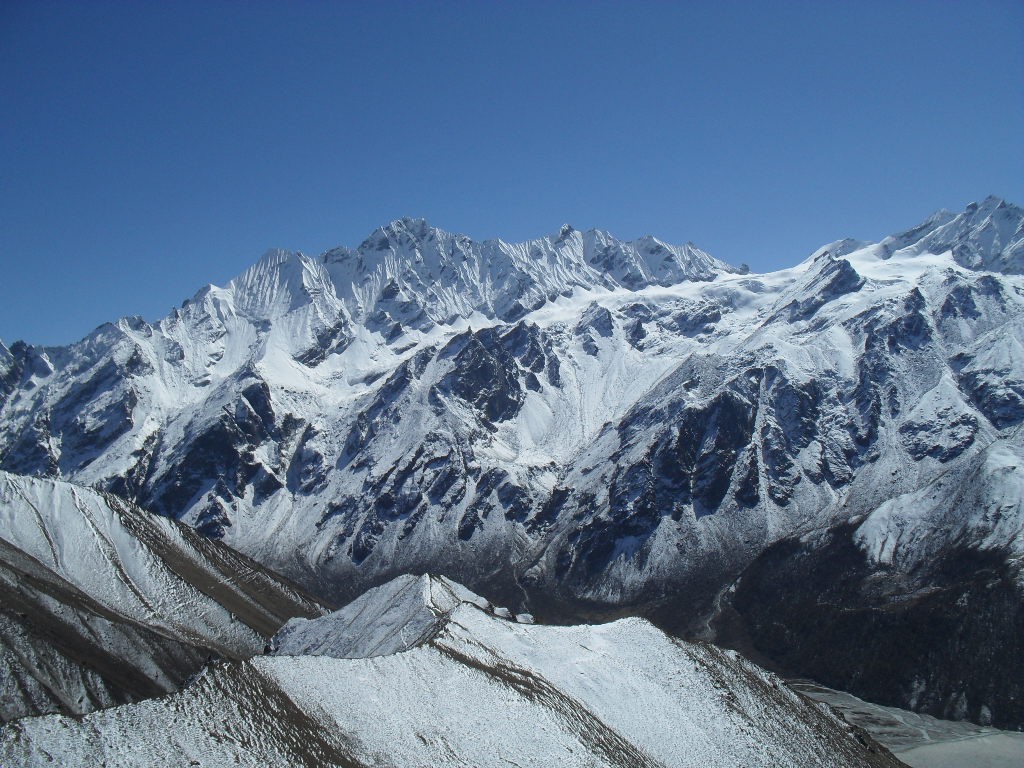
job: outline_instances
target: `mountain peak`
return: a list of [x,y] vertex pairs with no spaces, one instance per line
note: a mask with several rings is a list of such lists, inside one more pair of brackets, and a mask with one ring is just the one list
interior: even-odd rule
[[980,207],[978,203],[972,203],[967,206],[968,211],[973,207],[979,207],[989,210],[994,210],[1000,208],[1004,208],[1011,205],[1008,201],[1001,197],[996,195],[989,195],[981,202]]
[[[457,608],[467,605],[505,619],[512,619],[507,609],[494,607],[489,601],[447,577],[425,574],[420,576],[403,575],[367,592],[343,608],[319,619],[294,619],[288,622],[273,639],[271,646],[275,655],[300,656],[330,656],[338,658],[360,658],[382,656],[407,650],[433,637]],[[523,614],[522,623],[530,623]]]
[[960,265],[970,269],[1017,274],[1024,274],[1024,210],[994,195],[989,195],[981,203],[971,202],[958,214],[943,209],[934,213],[914,228],[885,239],[881,244],[888,256],[899,251],[940,254],[949,251]]
[[385,232],[394,233],[406,233],[413,236],[420,237],[425,236],[429,231],[433,229],[425,218],[419,217],[400,217],[402,218],[392,220],[389,224],[382,228]]
[[286,262],[301,254],[281,248],[268,248],[257,261],[256,266],[277,266]]
[[734,269],[691,245],[671,246],[651,236],[639,241],[625,242],[597,229],[583,234],[568,223],[561,226],[557,233],[515,244],[496,239],[480,242],[430,226],[424,218],[399,218],[376,230],[356,249],[338,248],[325,252],[320,261],[328,272],[338,298],[347,303],[354,319],[373,318],[385,332],[397,334],[410,326],[421,329],[467,317],[477,312],[491,318],[516,319],[559,295],[567,295],[576,289],[637,289],[652,285],[669,285],[693,280],[704,281]]

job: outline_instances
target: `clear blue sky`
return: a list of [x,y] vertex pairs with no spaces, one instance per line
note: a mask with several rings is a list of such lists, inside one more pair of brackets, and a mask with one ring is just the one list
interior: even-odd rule
[[48,2],[4,0],[0,13],[0,339],[52,344],[76,340],[102,322],[133,313],[155,320],[208,282],[223,284],[273,246],[318,253],[336,244],[356,245],[377,226],[407,214],[477,238],[523,239],[556,231],[562,223],[606,229],[625,239],[651,233],[671,242],[693,241],[722,259],[764,270],[794,264],[824,242],[848,236],[874,240],[914,224],[939,207],[958,209],[991,193],[1024,203],[1024,4],[1019,0],[956,2],[402,3]]

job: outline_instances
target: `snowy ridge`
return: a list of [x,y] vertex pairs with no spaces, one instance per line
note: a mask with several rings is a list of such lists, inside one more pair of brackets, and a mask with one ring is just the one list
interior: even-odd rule
[[955,214],[944,210],[936,213],[919,227],[883,240],[881,244],[888,252],[908,251],[915,254],[951,252],[958,263],[969,268],[1016,274],[1024,274],[1024,229],[1022,225],[1022,209],[991,195],[981,203],[971,203],[963,213]]
[[175,522],[147,514],[116,497],[66,483],[0,473],[0,628],[0,662],[5,670],[3,720],[40,711],[85,712],[99,706],[172,689],[196,669],[207,654],[243,659],[261,651],[267,639],[290,615],[317,615],[324,610],[298,590],[253,562]]
[[[383,603],[411,589],[437,589],[443,603],[459,597],[447,621],[434,636],[401,653],[373,656],[370,648],[353,647],[354,659],[315,656],[263,657],[240,664],[218,666],[177,695],[93,714],[79,720],[52,716],[22,720],[0,733],[0,760],[27,767],[54,760],[68,766],[101,764],[170,766],[195,758],[205,765],[400,766],[508,765],[625,766],[640,768],[691,766],[898,766],[890,754],[830,712],[793,693],[775,677],[724,651],[674,640],[639,618],[598,626],[558,627],[518,624],[489,613],[468,590],[440,580],[411,579],[376,590],[374,599]],[[310,623],[329,636],[339,625],[328,617]],[[387,605],[362,604],[371,621],[385,614]],[[173,729],[157,727],[173,713]]]
[[298,618],[291,619],[271,640],[272,654],[288,656],[331,656],[337,658],[358,658],[388,655],[415,647],[439,631],[454,610],[463,603],[470,603],[483,610],[493,610],[489,602],[457,583],[443,577],[403,575],[379,587],[370,590],[340,610],[313,620]]
[[565,224],[557,235],[516,244],[495,240],[478,243],[431,227],[422,219],[400,219],[378,230],[355,251],[341,248],[326,252],[322,259],[340,298],[350,303],[349,311],[361,322],[384,319],[421,326],[428,322],[451,324],[457,317],[470,318],[476,311],[485,317],[514,319],[545,302],[578,289],[629,287],[633,289],[652,284],[673,284],[686,280],[709,280],[733,269],[692,245],[670,246],[651,237],[625,243],[598,229],[582,233]]
[[[188,524],[321,593],[348,599],[401,573],[441,572],[539,617],[648,615],[677,632],[713,637],[734,608],[752,641],[778,655],[802,648],[789,665],[819,664],[819,679],[839,687],[854,679],[861,695],[946,716],[980,717],[984,706],[1007,728],[1024,722],[1024,678],[968,669],[982,647],[1010,655],[1024,616],[1015,592],[1021,574],[1021,426],[1024,420],[1024,285],[1020,263],[1024,211],[992,197],[959,213],[940,212],[917,227],[876,243],[839,239],[794,267],[769,274],[741,274],[691,246],[669,246],[651,237],[624,244],[603,232],[571,229],[524,243],[476,242],[407,218],[380,228],[356,249],[338,248],[316,258],[275,250],[225,287],[208,287],[159,323],[123,319],[64,349],[13,344],[0,364],[0,469],[93,485]],[[869,632],[896,612],[926,635],[948,599],[951,626],[928,641],[944,647],[948,664],[926,646],[901,666],[903,678],[871,672],[870,654],[904,653],[898,632]],[[772,591],[772,574],[813,563],[822,583],[852,585],[827,606],[808,593]],[[864,611],[861,631],[892,648],[840,638],[830,659],[810,659],[834,608],[838,617]],[[797,638],[775,636],[771,614],[809,622]],[[970,615],[992,615],[975,636]],[[794,585],[811,583],[807,573],[793,573]]]

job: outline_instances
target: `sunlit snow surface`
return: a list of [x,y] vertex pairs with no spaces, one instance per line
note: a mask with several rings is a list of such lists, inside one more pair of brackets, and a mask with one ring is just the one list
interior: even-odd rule
[[[815,439],[795,449],[785,500],[772,496],[765,456],[752,466],[756,505],[735,501],[739,469],[717,509],[662,510],[658,528],[616,543],[605,573],[580,597],[627,602],[651,583],[684,576],[677,551],[744,558],[779,539],[866,516],[857,539],[876,560],[906,564],[931,554],[923,543],[951,523],[929,501],[947,493],[937,482],[968,487],[963,503],[977,512],[952,522],[955,531],[1022,554],[1020,439],[979,412],[971,387],[1011,403],[1024,383],[1024,288],[1019,208],[991,198],[958,214],[941,212],[913,230],[875,244],[846,240],[828,245],[791,270],[746,276],[690,245],[672,246],[650,237],[624,243],[603,232],[571,229],[524,243],[478,242],[405,218],[376,231],[357,249],[339,248],[316,257],[274,250],[225,287],[209,286],[158,323],[127,319],[102,327],[72,347],[39,350],[0,412],[0,452],[19,472],[52,472],[84,484],[116,488],[138,477],[124,492],[294,576],[365,585],[406,570],[511,552],[516,563],[532,563],[531,580],[550,579],[551,561],[580,527],[599,520],[617,466],[639,465],[665,435],[650,424],[647,437],[615,430],[634,415],[704,408],[725,390],[738,393],[758,415],[746,454],[733,456],[740,467],[794,426],[772,408],[768,370],[791,386],[819,385],[823,399]],[[472,371],[455,367],[450,355],[488,328],[536,333],[558,364],[557,378],[540,370],[513,415],[484,422],[474,407],[439,384]],[[906,319],[908,302],[919,302],[930,337],[922,348],[891,351],[878,440],[866,450],[850,437],[860,427],[859,388],[872,335]],[[425,500],[414,514],[386,509],[381,520],[365,504],[367,494],[401,496],[405,489],[379,487],[407,464],[416,485],[434,482],[433,464],[447,461],[462,478],[457,493]],[[505,511],[476,480],[497,468],[534,503],[525,521],[482,513],[471,545],[453,536],[474,510]],[[218,445],[235,438],[252,479],[224,488],[224,466],[197,469],[194,443],[207,438]],[[569,509],[581,518],[527,526],[557,487],[575,490]],[[266,385],[264,411],[242,393]],[[948,460],[931,449],[965,445]],[[967,296],[965,308],[945,311],[951,299]],[[387,383],[405,369],[400,386]]]
[[292,656],[331,656],[337,658],[358,658],[388,655],[417,646],[433,637],[446,623],[452,612],[465,602],[491,612],[495,610],[488,601],[455,582],[443,577],[420,577],[404,575],[370,591],[338,611],[314,620],[299,618],[290,620],[272,639],[272,651],[275,655]]
[[118,702],[175,690],[211,653],[241,660],[261,651],[267,639],[292,615],[318,616],[325,610],[311,598],[252,561],[174,521],[152,515],[117,497],[60,481],[0,474],[0,721],[38,712],[60,711],[78,714]]
[[[111,500],[92,490],[61,483],[0,473],[0,538],[36,564],[38,571],[30,576],[48,580],[61,580],[99,605],[101,612],[142,624],[158,632],[177,635],[225,648],[235,648],[252,653],[263,645],[259,635],[243,623],[231,621],[229,610],[171,569],[157,548],[142,540],[127,526]],[[177,545],[182,557],[190,557],[196,570],[209,567],[200,553],[191,547],[180,526],[164,518],[147,515],[147,520],[163,537]]]
[[792,692],[781,681],[726,651],[675,641],[639,618],[595,626],[553,627],[516,623],[493,614],[486,602],[463,589],[422,577],[375,589],[340,625],[336,615],[309,623],[304,632],[307,644],[320,623],[324,645],[338,628],[379,647],[382,626],[397,633],[418,607],[448,610],[431,637],[401,652],[367,658],[272,656],[214,668],[185,691],[161,699],[99,712],[79,720],[53,716],[22,720],[2,731],[0,758],[5,764],[82,766],[107,765],[180,766],[195,760],[201,765],[486,766],[791,766],[897,766],[893,759],[831,713]]
[[776,546],[795,541],[811,552],[837,531],[853,539],[901,608],[902,586],[950,556],[965,549],[1007,564],[1010,579],[1019,578],[1024,555],[1024,468],[1021,435],[1024,399],[1024,211],[992,197],[957,214],[942,211],[913,229],[875,244],[848,240],[829,244],[790,270],[744,275],[695,248],[570,229],[526,243],[476,242],[409,220],[392,221],[355,249],[339,248],[315,258],[276,250],[224,287],[210,286],[157,323],[124,318],[65,348],[0,347],[0,465],[13,472],[61,477],[124,494],[156,512],[172,516],[341,601],[401,573],[439,569],[475,584],[495,584],[511,607],[554,596],[572,608],[644,609],[663,599],[696,632],[743,571]]

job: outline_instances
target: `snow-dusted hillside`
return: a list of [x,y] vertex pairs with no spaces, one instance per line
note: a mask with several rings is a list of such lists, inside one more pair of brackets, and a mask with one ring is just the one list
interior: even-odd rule
[[316,258],[274,251],[224,288],[210,286],[159,323],[123,319],[66,348],[0,348],[0,468],[95,485],[179,519],[338,601],[402,572],[440,571],[538,616],[645,614],[679,632],[732,639],[834,686],[894,704],[1008,725],[1024,724],[1024,671],[1017,662],[1024,625],[1021,599],[1024,384],[1024,211],[992,197],[957,214],[940,212],[913,229],[872,244],[845,239],[826,246],[791,270],[743,275],[694,248],[571,230],[523,244],[476,243],[411,220],[394,221],[354,250],[336,249]]
[[298,656],[332,656],[338,658],[358,658],[388,655],[420,645],[438,632],[452,611],[463,603],[470,603],[483,610],[511,618],[507,608],[496,608],[461,585],[444,577],[403,575],[365,593],[341,609],[327,616],[311,620],[300,617],[292,619],[275,635],[271,643],[271,652],[277,655]]
[[229,658],[247,658],[262,651],[267,639],[291,616],[317,616],[324,610],[301,592],[252,561],[178,523],[143,512],[121,498],[62,482],[0,474],[0,716],[2,720],[43,712],[85,713],[93,709],[174,690],[212,654]]
[[[780,680],[733,655],[706,645],[691,645],[668,637],[642,619],[626,619],[602,626],[553,627],[516,623],[493,612],[486,601],[453,583],[421,576],[369,592],[340,622],[334,615],[306,623],[306,641],[319,632],[318,648],[329,647],[340,626],[348,630],[344,655],[261,657],[245,663],[216,666],[179,694],[74,719],[55,716],[22,720],[0,733],[0,762],[17,765],[100,765],[179,766],[193,760],[204,765],[403,766],[627,766],[634,768],[705,766],[825,767],[899,766],[889,753],[827,710],[792,692]],[[419,637],[402,652],[378,653],[381,634],[403,635]],[[433,632],[421,637],[419,618],[424,611],[435,616]]]

